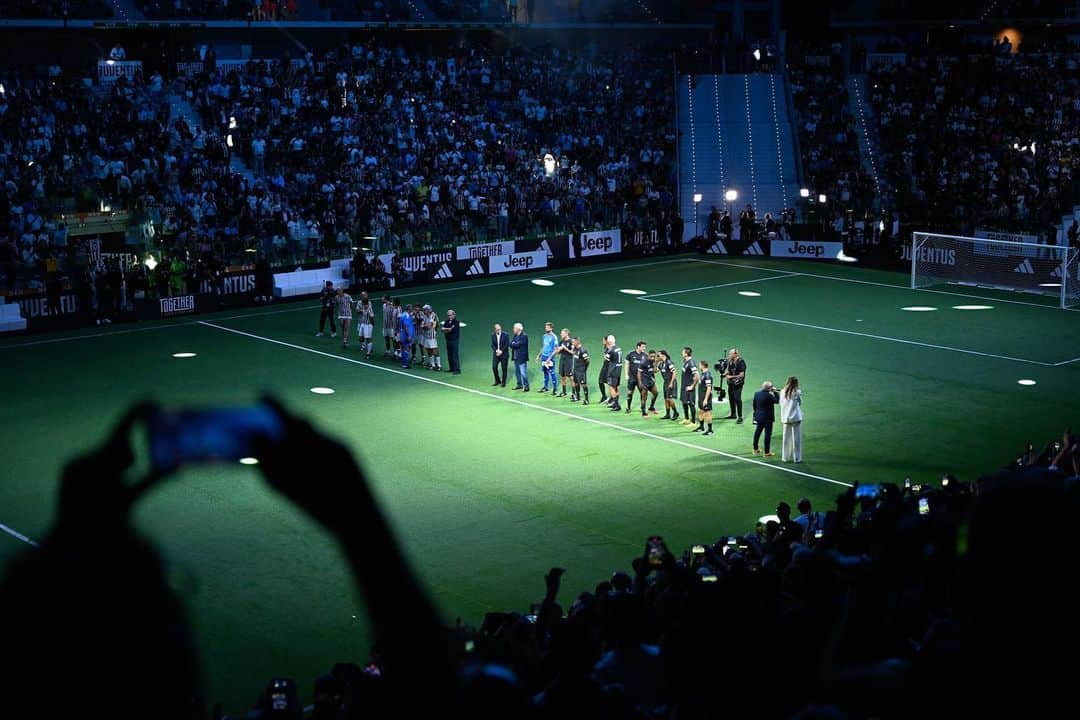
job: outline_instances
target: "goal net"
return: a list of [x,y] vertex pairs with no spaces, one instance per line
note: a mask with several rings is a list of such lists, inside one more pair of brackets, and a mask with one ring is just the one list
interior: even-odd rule
[[1080,251],[1073,247],[915,232],[910,245],[905,248],[905,257],[911,261],[911,287],[915,289],[941,285],[960,285],[1028,293],[1052,297],[1063,308],[1080,305],[1080,273],[1078,259]]

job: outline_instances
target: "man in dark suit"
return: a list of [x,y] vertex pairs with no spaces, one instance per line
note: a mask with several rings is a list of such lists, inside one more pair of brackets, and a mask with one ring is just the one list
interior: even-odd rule
[[508,334],[504,332],[501,325],[496,322],[491,336],[492,362],[492,368],[495,380],[493,386],[506,386],[510,345],[510,339]]
[[513,327],[513,335],[510,341],[510,347],[512,352],[517,384],[514,389],[529,392],[528,364],[529,358],[529,341],[521,323],[515,323]]
[[773,426],[775,419],[775,405],[779,403],[780,398],[779,393],[770,382],[766,381],[762,384],[762,389],[756,392],[753,399],[753,418],[756,425],[753,441],[753,454],[759,454],[759,439],[764,432],[764,456],[771,457],[775,454],[770,451]]
[[442,328],[446,342],[446,347],[449,366],[450,371],[455,375],[461,375],[459,355],[460,323],[457,318],[455,310],[448,309],[446,318],[443,323]]

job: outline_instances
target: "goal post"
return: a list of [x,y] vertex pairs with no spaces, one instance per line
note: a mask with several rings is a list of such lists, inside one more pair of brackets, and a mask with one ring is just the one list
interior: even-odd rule
[[905,245],[904,253],[911,266],[910,286],[913,290],[938,285],[958,285],[1026,293],[1054,298],[1061,308],[1080,306],[1080,250],[1074,247],[1021,242],[992,238],[978,238],[922,232],[913,232],[910,244]]

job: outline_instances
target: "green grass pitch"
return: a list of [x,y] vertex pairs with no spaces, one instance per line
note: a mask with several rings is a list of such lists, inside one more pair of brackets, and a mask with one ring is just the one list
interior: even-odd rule
[[[453,306],[462,321],[462,376],[401,368],[380,358],[364,364],[355,345],[343,353],[337,340],[313,337],[318,314],[310,301],[160,323],[0,340],[0,373],[6,380],[0,431],[4,459],[0,482],[0,523],[32,538],[46,533],[54,506],[58,473],[65,459],[95,443],[126,406],[146,396],[173,406],[250,404],[265,388],[351,446],[361,459],[419,574],[446,616],[478,624],[487,610],[526,609],[543,595],[543,572],[555,563],[567,567],[564,599],[630,562],[650,533],[663,533],[674,549],[748,529],[782,499],[830,504],[843,484],[855,481],[936,482],[945,471],[968,479],[1014,458],[1025,440],[1042,441],[1060,432],[1074,409],[1071,390],[1080,375],[1080,315],[1046,306],[1025,295],[910,291],[902,274],[799,261],[673,258],[408,290],[406,300],[430,302],[442,316]],[[261,483],[255,468],[210,466],[182,472],[139,504],[136,521],[166,554],[199,636],[208,696],[235,711],[246,708],[271,675],[295,676],[307,695],[311,680],[337,660],[364,660],[370,640],[362,606],[328,537]],[[804,391],[804,463],[794,466],[750,456],[753,425],[718,419],[715,437],[703,438],[682,426],[539,395],[540,372],[533,362],[533,393],[527,396],[491,386],[489,339],[491,323],[524,322],[536,349],[546,319],[581,336],[596,358],[602,333],[615,333],[624,349],[644,338],[652,349],[693,346],[696,357],[715,361],[722,349],[737,344],[749,364],[746,403],[760,382],[799,375]],[[26,546],[9,534],[0,534],[0,565]],[[314,396],[312,386],[332,386],[334,395]],[[550,288],[530,283],[537,276],[555,280]],[[913,304],[938,308],[927,312],[903,311]],[[957,310],[963,304],[991,305],[986,310]],[[644,298],[620,293],[620,289],[644,289]],[[181,351],[198,353],[193,359],[173,359]]]

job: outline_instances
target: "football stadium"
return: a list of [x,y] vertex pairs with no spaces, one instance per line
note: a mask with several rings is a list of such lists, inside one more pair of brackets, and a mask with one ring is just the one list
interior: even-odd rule
[[112,0],[81,3],[23,0],[0,4],[0,374],[6,381],[0,424],[0,618],[6,703],[15,716],[370,718],[962,717],[1019,701],[1027,714],[1060,707],[1068,662],[1046,648],[1068,631],[1066,529],[1077,508],[1080,438],[1073,435],[1080,356],[1080,24],[1076,2],[609,2]]

